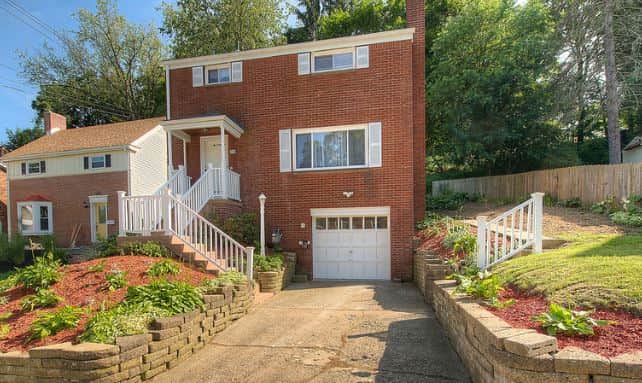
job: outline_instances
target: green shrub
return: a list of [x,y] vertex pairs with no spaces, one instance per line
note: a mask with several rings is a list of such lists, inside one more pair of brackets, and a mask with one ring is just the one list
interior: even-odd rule
[[106,238],[99,238],[98,245],[96,246],[96,250],[99,257],[106,257],[116,255],[122,255],[123,249],[117,245],[117,240],[115,234]]
[[615,323],[616,322],[605,320],[596,320],[590,317],[591,312],[585,311],[572,311],[558,305],[551,303],[549,307],[549,311],[541,314],[531,319],[540,323],[550,336],[554,336],[558,333],[572,336],[577,335],[590,336],[594,335],[594,327],[600,327]]
[[16,266],[22,265],[25,261],[25,247],[27,244],[27,240],[19,232],[10,237],[4,233],[0,233],[0,262],[5,262],[11,265]]
[[477,238],[472,234],[465,229],[461,229],[457,230],[453,230],[447,233],[443,240],[442,245],[447,248],[452,249],[455,253],[460,254],[468,255],[474,253],[476,249],[476,244]]
[[195,287],[183,282],[154,281],[148,285],[140,286],[133,286],[129,287],[125,300],[130,304],[143,304],[147,301],[154,307],[168,311],[171,315],[181,313],[188,312],[203,306],[203,301],[200,293]]
[[119,270],[113,270],[106,274],[105,278],[107,283],[107,289],[110,291],[114,291],[124,287],[127,285],[126,272]]
[[9,300],[8,296],[2,295],[0,295],[0,306],[7,304],[8,304]]
[[545,193],[543,200],[544,205],[548,207],[552,207],[559,204],[559,202],[557,198],[548,193]]
[[4,339],[9,334],[10,330],[10,326],[7,324],[0,324],[0,339]]
[[151,242],[140,243],[136,242],[125,245],[124,248],[125,253],[136,255],[142,255],[152,257],[167,257],[170,253],[168,249],[162,245],[156,242],[150,241]]
[[58,310],[41,314],[33,321],[30,327],[30,335],[27,340],[27,343],[35,339],[42,339],[49,336],[54,335],[62,330],[72,328],[77,326],[85,310],[78,307],[70,306],[66,306]]
[[105,263],[106,262],[102,261],[101,262],[89,267],[88,267],[87,271],[93,273],[100,272],[104,271]]
[[451,277],[458,280],[459,283],[456,290],[457,292],[466,294],[483,300],[489,305],[493,307],[502,308],[514,303],[514,300],[501,301],[498,294],[505,289],[502,286],[503,284],[497,276],[493,275],[489,272],[480,272],[473,276],[460,274],[455,274]]
[[256,215],[252,213],[245,213],[224,219],[215,216],[209,219],[212,223],[241,244],[249,245],[253,245],[259,241],[259,229]]
[[573,197],[564,201],[563,200],[562,206],[568,208],[578,208],[582,207],[582,202],[580,198],[578,197]]
[[34,264],[23,268],[17,271],[17,283],[22,283],[25,287],[35,289],[47,288],[61,279],[63,274],[57,270],[62,266],[59,261],[53,259],[53,254],[50,253],[46,255],[36,258]]
[[246,282],[247,278],[244,274],[237,271],[229,271],[222,273],[216,278],[205,281],[198,289],[204,294],[212,293],[212,290],[222,286],[227,286],[237,284],[241,284]]
[[171,314],[165,310],[154,307],[149,303],[135,305],[129,304],[120,304],[108,310],[104,309],[98,312],[88,321],[85,331],[80,335],[80,340],[87,342],[106,343],[114,343],[116,337],[132,335],[144,333],[153,319],[168,316]]
[[149,276],[156,277],[160,277],[166,275],[177,275],[180,271],[179,266],[175,262],[165,259],[151,265],[146,272]]
[[642,214],[619,211],[621,212],[616,212],[610,215],[611,220],[617,224],[625,226],[638,227],[642,227]]
[[611,196],[606,198],[606,199],[596,203],[591,206],[591,211],[597,214],[611,214],[621,209],[615,197]]
[[638,195],[632,195],[627,198],[623,199],[623,210],[626,212],[633,214],[642,214],[642,207],[641,200],[642,202],[642,197]]
[[446,188],[441,194],[434,196],[427,196],[427,208],[434,210],[459,210],[464,204],[468,199],[467,193],[454,192]]
[[8,271],[0,280],[0,293],[2,293],[14,287],[18,284],[18,273],[15,271]]
[[52,307],[56,305],[61,301],[62,301],[62,297],[58,296],[52,291],[48,289],[40,289],[33,295],[29,295],[24,297],[21,301],[21,307],[23,311],[32,311],[37,308]]
[[54,236],[49,235],[40,237],[40,241],[43,251],[42,249],[43,254],[51,254],[52,258],[58,261],[63,264],[68,263],[69,259],[69,253],[66,251],[57,247]]
[[283,259],[281,255],[266,256],[262,256],[258,255],[259,256],[254,256],[254,266],[257,271],[262,272],[275,271],[279,271],[283,269]]

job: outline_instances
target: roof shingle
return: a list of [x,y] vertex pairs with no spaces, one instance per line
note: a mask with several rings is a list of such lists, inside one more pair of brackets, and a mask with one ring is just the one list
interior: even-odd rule
[[10,160],[17,157],[56,153],[85,149],[121,146],[131,144],[146,133],[161,123],[165,119],[162,117],[100,125],[88,127],[64,130],[49,136],[44,136],[3,156],[1,160]]

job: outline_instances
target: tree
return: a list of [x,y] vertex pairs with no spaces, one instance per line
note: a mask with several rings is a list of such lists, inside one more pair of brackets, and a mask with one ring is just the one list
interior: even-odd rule
[[440,146],[432,148],[431,155],[464,171],[482,171],[486,174],[507,173],[538,168],[557,146],[561,131],[559,125],[551,122],[553,104],[550,75],[557,67],[556,51],[560,48],[554,36],[554,20],[541,2],[532,1],[523,6],[515,6],[511,1],[493,0],[476,0],[463,4],[457,15],[448,19],[431,48],[434,67],[428,79],[428,101],[431,118],[428,135],[433,138],[433,132],[442,137]]
[[21,129],[17,128],[13,130],[9,129],[7,132],[7,142],[3,145],[8,151],[12,151],[31,142],[40,137],[44,136],[44,129],[38,126],[35,126],[32,128]]
[[322,16],[322,0],[299,0],[297,6],[292,7],[292,12],[302,25],[302,29],[306,34],[306,40],[317,40],[320,20]]
[[20,54],[22,74],[27,81],[39,87],[38,95],[32,104],[38,115],[48,108],[67,116],[69,126],[84,126],[115,121],[129,120],[162,115],[165,107],[164,86],[164,72],[161,67],[162,45],[156,30],[150,26],[145,27],[128,23],[124,17],[118,13],[114,3],[110,0],[97,0],[96,13],[82,8],[75,16],[79,25],[78,30],[69,33],[57,32],[54,37],[60,42],[63,51],[60,55],[50,46],[45,44],[40,52],[32,56],[24,52]]
[[283,32],[285,15],[279,4],[279,0],[179,0],[175,6],[164,2],[161,7],[164,17],[161,32],[170,37],[172,51],[175,57],[180,58],[207,55],[218,53],[252,49],[278,45],[284,42]]
[[332,10],[327,16],[323,16],[319,22],[319,35],[322,39],[353,35],[370,33],[402,28],[406,25],[405,14],[405,0],[362,0],[364,1],[355,2],[349,6],[338,7]]
[[614,0],[604,0],[604,39],[605,61],[604,65],[605,69],[606,97],[607,125],[607,131],[609,147],[609,163],[614,164],[621,163],[621,140],[619,126],[619,102],[618,89],[617,70],[615,56],[615,42],[613,20],[615,9]]

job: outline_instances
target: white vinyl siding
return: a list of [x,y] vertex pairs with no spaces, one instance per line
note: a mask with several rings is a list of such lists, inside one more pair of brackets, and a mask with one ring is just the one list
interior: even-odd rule
[[[102,173],[120,171],[127,171],[128,165],[128,153],[124,151],[114,152],[102,152],[81,154],[65,156],[48,157],[42,160],[35,160],[15,161],[7,162],[7,176],[11,179],[16,179],[37,178],[87,174],[90,173]],[[111,154],[111,167],[85,170],[84,165],[84,157],[103,156],[106,154]],[[21,163],[36,162],[45,161],[46,165],[46,172],[22,175]]]
[[131,162],[130,179],[131,195],[149,195],[154,193],[167,179],[168,162],[167,155],[167,135],[161,127],[155,129],[146,135],[143,140],[136,144],[141,148],[136,152],[131,153]]

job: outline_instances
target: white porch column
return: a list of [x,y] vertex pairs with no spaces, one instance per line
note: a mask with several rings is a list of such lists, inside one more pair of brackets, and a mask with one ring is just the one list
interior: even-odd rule
[[169,168],[168,177],[172,176],[171,175],[173,170],[173,137],[170,131],[168,131],[167,134],[168,155],[168,170]]
[[260,203],[260,255],[265,257],[265,203],[267,198],[263,192],[258,196]]
[[125,229],[126,221],[125,223],[126,217],[124,199],[126,192],[124,191],[117,191],[118,207],[118,235],[121,237],[125,236]]
[[226,157],[227,149],[225,143],[225,130],[223,126],[220,127],[221,143],[221,182],[222,192],[223,198],[228,198],[227,188],[228,178],[228,174],[227,155]]
[[182,140],[183,144],[183,166],[186,167],[187,165],[187,141],[184,139]]

